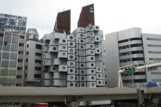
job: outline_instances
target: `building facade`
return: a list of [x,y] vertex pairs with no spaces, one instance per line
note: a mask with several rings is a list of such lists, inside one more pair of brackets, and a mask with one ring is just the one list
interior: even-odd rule
[[43,72],[43,86],[63,87],[66,87],[66,83],[67,67],[67,35],[64,33],[59,33],[53,32],[49,34],[46,34],[41,40],[43,43],[43,63],[44,67]]
[[[72,76],[71,72],[68,76],[68,87],[72,87],[72,85],[82,87],[103,87],[105,83],[104,78],[104,71],[102,59],[102,49],[103,51],[102,44],[103,34],[101,30],[99,30],[98,26],[94,26],[90,25],[84,28],[80,28],[76,29],[73,33],[73,38],[71,35],[69,38],[68,42],[71,43],[75,40],[74,45],[75,43],[75,54],[69,54],[69,56],[73,56],[75,60],[75,61],[72,62],[75,64],[75,68],[72,69],[76,72]],[[70,65],[68,68],[73,66]],[[70,53],[70,48],[69,51]],[[71,62],[73,61],[68,61]],[[70,70],[69,71],[70,73]]]
[[[141,66],[145,64],[152,63],[156,63],[160,61],[161,54],[159,52],[159,48],[160,44],[159,39],[161,36],[161,35],[153,34],[148,34],[142,33],[141,29],[139,28],[131,28],[129,29],[117,32],[114,32],[106,35],[105,45],[106,53],[105,51],[105,56],[108,61],[105,61],[107,72],[111,75],[107,75],[108,77],[107,82],[108,86],[112,87],[116,87],[117,86],[118,78],[118,72],[120,68],[125,68],[128,66]],[[150,80],[154,80],[158,82],[158,78],[160,82],[160,80],[156,75],[155,78],[151,79],[153,72],[150,70],[149,69],[147,73],[147,69],[142,69],[141,71],[137,72],[135,72],[133,76],[130,76],[125,73],[122,74],[122,78],[124,85],[124,86],[131,87],[131,83],[135,84],[132,86],[136,87],[139,87],[144,86],[145,83]]]
[[96,87],[104,87],[105,82],[103,65],[102,58],[102,44],[103,34],[101,30],[96,26],[89,26],[85,28],[77,28],[72,34],[68,35],[64,33],[60,33],[54,32],[46,35],[42,38],[43,44],[43,57],[44,65],[43,76],[44,86],[66,87]]
[[12,15],[6,14],[0,14],[0,28],[3,32],[5,29],[11,30],[14,30],[22,32],[25,32],[26,31],[26,27],[27,21],[26,22],[27,18],[25,17]]
[[25,85],[28,86],[41,86],[41,75],[43,67],[42,56],[42,44],[40,40],[39,39],[39,35],[36,29],[32,28],[31,28],[27,30],[26,36],[27,38],[26,45],[25,62],[25,76],[26,74],[25,81]]
[[0,84],[3,85],[7,86],[12,85],[16,86],[21,86],[23,85],[24,77],[24,57],[25,43],[26,35],[25,37],[26,23],[26,17],[16,16],[4,14],[0,14],[0,80],[1,78]]

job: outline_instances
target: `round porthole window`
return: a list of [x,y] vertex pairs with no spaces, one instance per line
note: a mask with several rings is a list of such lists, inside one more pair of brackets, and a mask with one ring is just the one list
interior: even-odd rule
[[73,69],[70,69],[71,74],[73,71]]
[[63,39],[62,42],[65,43],[67,41]]
[[70,39],[73,39],[72,35],[71,37],[70,35]]
[[91,65],[92,66],[94,66],[93,62]]

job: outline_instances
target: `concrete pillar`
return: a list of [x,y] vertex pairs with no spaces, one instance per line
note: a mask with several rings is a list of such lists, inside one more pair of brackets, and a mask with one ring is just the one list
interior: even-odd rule
[[144,102],[144,90],[138,89],[137,89],[137,96],[138,98],[137,107],[145,107]]

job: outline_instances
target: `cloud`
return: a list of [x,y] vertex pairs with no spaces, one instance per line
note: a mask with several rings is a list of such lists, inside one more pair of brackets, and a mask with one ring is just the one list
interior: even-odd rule
[[48,33],[52,31],[54,25],[57,12],[62,11],[67,9],[71,9],[72,13],[72,30],[76,28],[79,15],[82,6],[92,3],[96,4],[95,5],[95,10],[96,24],[100,26],[101,30],[102,28],[104,32],[104,34],[123,29],[130,27],[142,27],[144,32],[161,33],[161,25],[160,21],[161,17],[160,12],[161,9],[160,4],[160,0],[0,0],[0,13],[6,13],[16,15],[26,16],[28,19],[28,27],[36,27],[39,31],[41,35],[41,37],[44,33]]

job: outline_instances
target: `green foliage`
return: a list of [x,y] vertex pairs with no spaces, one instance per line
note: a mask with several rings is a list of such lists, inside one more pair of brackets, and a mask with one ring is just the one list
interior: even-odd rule
[[127,70],[128,75],[134,75],[135,71],[135,67],[128,67]]

